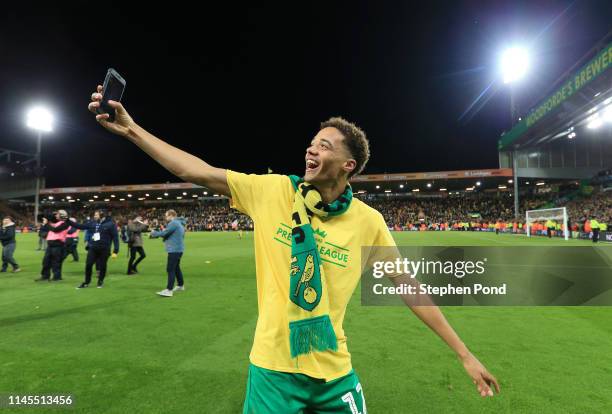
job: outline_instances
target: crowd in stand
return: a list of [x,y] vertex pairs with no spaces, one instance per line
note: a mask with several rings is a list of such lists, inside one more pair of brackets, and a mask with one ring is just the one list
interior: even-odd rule
[[[389,228],[399,229],[424,224],[428,227],[446,223],[450,226],[456,222],[494,222],[501,221],[506,222],[514,219],[514,199],[506,195],[471,194],[462,196],[439,198],[416,198],[392,199],[388,197],[367,197],[362,200],[366,203],[381,212]],[[551,195],[535,195],[525,199],[521,202],[521,217],[524,217],[524,211],[536,209],[544,204],[549,203],[555,198]]]
[[[178,216],[184,219],[187,231],[213,231],[236,230],[253,230],[253,223],[251,218],[229,207],[228,200],[223,198],[187,203],[167,203],[156,205],[143,205],[131,207],[116,207],[108,208],[118,224],[125,224],[136,216],[146,217],[154,228],[162,227],[165,221],[164,214],[169,209],[175,210]],[[67,205],[66,209],[71,212],[71,216],[81,221],[86,220],[95,208],[77,208],[71,209]],[[29,208],[19,208],[19,217],[33,217],[33,209]],[[45,207],[41,211],[41,215],[49,215],[53,210]],[[18,220],[19,227],[24,227],[24,220]]]
[[[401,198],[369,195],[360,199],[381,212],[389,228],[399,230],[425,229],[461,228],[465,222],[469,228],[486,223],[489,227],[501,221],[505,226],[514,223],[514,200],[506,194],[492,194],[476,193],[453,196],[430,198]],[[164,225],[164,212],[169,208],[174,209],[185,221],[187,231],[210,231],[253,230],[253,223],[250,218],[229,207],[228,199],[221,198],[187,203],[166,203],[158,206],[144,205],[127,208],[111,208],[115,220],[121,225],[136,216],[145,217],[155,229]],[[601,222],[612,224],[612,191],[601,191],[591,196],[578,198],[563,203],[566,207],[572,228],[579,228],[588,220],[595,217]],[[549,194],[531,195],[521,200],[520,217],[524,219],[526,210],[532,210],[553,204],[558,195]],[[74,209],[71,215],[80,220],[87,219],[88,209]],[[517,220],[520,228],[524,225],[524,220]]]

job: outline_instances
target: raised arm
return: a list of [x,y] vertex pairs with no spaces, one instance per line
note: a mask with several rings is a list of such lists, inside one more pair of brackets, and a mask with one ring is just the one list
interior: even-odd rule
[[[175,147],[154,136],[135,123],[121,103],[109,100],[108,104],[116,111],[115,122],[108,121],[109,114],[96,115],[96,120],[105,128],[115,134],[125,137],[140,148],[170,172],[185,181],[204,186],[220,194],[230,196],[230,191],[227,182],[225,169],[213,167],[197,157]],[[88,109],[94,113],[99,106],[102,99],[102,86],[98,85],[96,92],[92,94]]]

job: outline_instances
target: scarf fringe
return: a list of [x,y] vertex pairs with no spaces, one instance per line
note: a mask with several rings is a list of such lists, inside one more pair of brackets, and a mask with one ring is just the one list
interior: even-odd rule
[[331,321],[328,315],[322,315],[317,317],[290,322],[290,349],[292,358],[315,351],[322,351],[331,350],[336,351],[338,347],[337,340]]

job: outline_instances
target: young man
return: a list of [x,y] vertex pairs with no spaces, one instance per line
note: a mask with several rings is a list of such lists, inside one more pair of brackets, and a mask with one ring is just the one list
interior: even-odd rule
[[[148,231],[148,222],[144,221],[141,216],[137,216],[134,220],[128,223],[127,228],[127,234],[129,250],[130,255],[128,265],[127,275],[138,274],[137,267],[138,265],[146,256],[143,246],[144,246],[142,237],[142,233]],[[136,259],[137,253],[139,257]]]
[[[127,138],[175,175],[184,180],[205,186],[216,193],[231,197],[233,206],[251,217],[255,223],[255,251],[259,314],[250,361],[248,384],[244,407],[244,413],[265,412],[300,413],[305,411],[345,413],[366,412],[361,385],[352,368],[342,324],[347,305],[360,279],[361,267],[360,251],[362,246],[395,246],[394,242],[380,213],[353,197],[347,180],[363,169],[369,157],[368,143],[363,132],[343,119],[333,118],[324,123],[306,150],[304,178],[276,175],[248,175],[211,166],[202,160],[162,141],[135,123],[120,103],[110,101],[109,105],[116,110],[115,122],[109,122],[107,114],[96,116],[96,120],[109,131]],[[492,385],[499,391],[497,381],[466,347],[436,306],[411,306],[411,310],[449,345],[457,355],[482,397],[493,396]],[[323,262],[319,267],[317,237],[322,242],[341,247],[350,254],[344,264]],[[98,86],[89,106],[93,113],[100,105],[102,87]],[[292,237],[276,236],[283,233]]]
[[77,289],[87,288],[91,282],[93,265],[95,264],[99,273],[98,278],[97,287],[102,288],[104,284],[104,280],[106,275],[108,258],[111,256],[111,242],[114,246],[112,258],[115,259],[119,250],[119,239],[116,225],[111,216],[104,214],[101,210],[94,213],[93,219],[82,224],[71,222],[73,227],[83,230],[89,230],[91,233],[91,238],[88,245],[84,282],[79,285]]
[[13,274],[22,271],[14,258],[14,254],[16,247],[15,230],[16,226],[11,217],[7,215],[2,222],[2,227],[0,230],[0,239],[2,246],[2,267],[0,272],[7,272],[9,263],[12,267]]
[[[180,263],[184,250],[185,219],[177,218],[177,213],[173,210],[168,210],[165,214],[167,225],[164,230],[158,231],[153,231],[150,236],[152,238],[162,238],[168,255],[167,260],[167,288],[156,293],[163,297],[172,297],[174,291],[185,291],[184,278],[180,267]],[[173,286],[176,278],[177,286]]]

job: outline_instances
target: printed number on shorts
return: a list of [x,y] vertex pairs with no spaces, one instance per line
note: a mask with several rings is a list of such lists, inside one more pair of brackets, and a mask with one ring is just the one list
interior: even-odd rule
[[359,411],[355,400],[352,392],[348,392],[341,397],[342,400],[347,404],[348,404],[352,414],[367,414],[365,399],[364,395],[362,391],[362,387],[360,383],[358,383],[355,389],[356,389],[357,393],[361,395],[363,412]]

